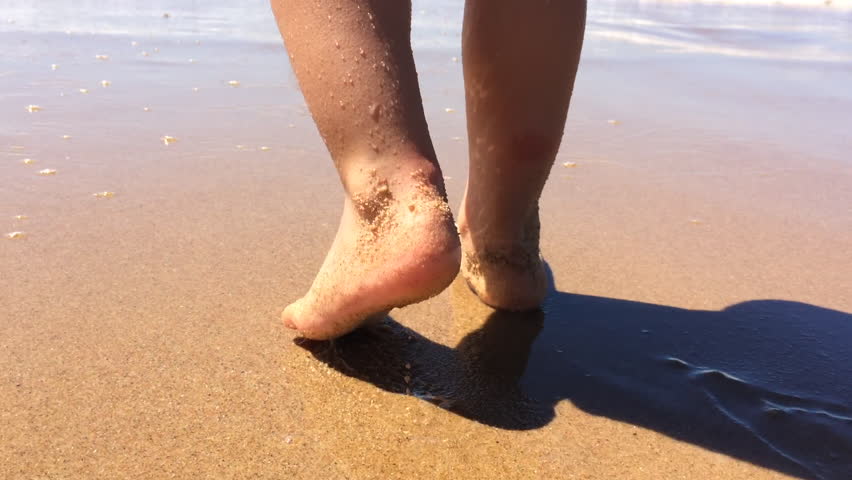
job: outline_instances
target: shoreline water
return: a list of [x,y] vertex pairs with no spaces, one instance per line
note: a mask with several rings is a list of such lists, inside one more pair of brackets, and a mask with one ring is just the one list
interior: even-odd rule
[[[639,54],[704,54],[799,61],[836,62],[848,63],[850,17],[852,0],[800,0],[796,1],[740,0],[697,1],[693,0],[646,1],[640,0],[603,0],[589,5],[585,55],[608,57],[607,52],[623,55],[626,47]],[[72,35],[125,35],[139,41],[157,41],[163,39],[228,39],[251,43],[280,44],[280,38],[266,0],[255,0],[236,6],[214,2],[201,7],[192,2],[159,1],[140,5],[124,0],[78,2],[73,5],[56,2],[33,3],[17,0],[6,4],[0,28],[0,33],[62,33]],[[415,50],[439,49],[456,52],[460,48],[462,0],[441,0],[437,2],[413,2],[412,40]]]

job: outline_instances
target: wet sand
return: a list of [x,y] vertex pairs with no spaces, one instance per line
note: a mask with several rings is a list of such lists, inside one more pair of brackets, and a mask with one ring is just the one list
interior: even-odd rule
[[[540,313],[498,313],[479,303],[459,281],[435,299],[393,312],[387,322],[330,344],[305,341],[279,324],[280,309],[306,291],[333,237],[342,199],[337,177],[301,100],[281,45],[200,35],[141,36],[16,31],[6,28],[0,37],[15,48],[0,61],[0,215],[1,233],[24,232],[0,241],[0,472],[3,478],[295,477],[300,478],[851,478],[852,447],[852,195],[850,62],[641,50],[642,46],[590,39],[580,70],[565,140],[542,199],[543,249],[555,286]],[[457,50],[421,47],[416,53],[428,118],[454,207],[459,201],[466,175],[463,96]]]

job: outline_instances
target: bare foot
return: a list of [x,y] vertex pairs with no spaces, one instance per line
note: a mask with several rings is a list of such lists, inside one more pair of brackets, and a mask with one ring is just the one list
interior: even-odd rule
[[355,181],[347,185],[348,191],[340,226],[333,244],[308,293],[285,309],[281,317],[287,327],[297,329],[306,337],[319,340],[334,338],[349,332],[374,318],[382,316],[391,309],[424,300],[439,293],[450,284],[458,272],[460,260],[459,244],[449,207],[435,182],[421,169],[409,174],[399,173],[394,177],[363,169],[354,175]]
[[493,218],[493,216],[470,215],[464,200],[459,217],[459,231],[463,253],[461,271],[469,286],[484,303],[498,309],[517,311],[531,310],[539,307],[547,292],[547,281],[546,274],[539,250],[539,233],[540,227],[537,207],[533,209],[523,223],[513,228],[505,228],[505,222],[500,232],[491,225],[476,225],[476,217]]

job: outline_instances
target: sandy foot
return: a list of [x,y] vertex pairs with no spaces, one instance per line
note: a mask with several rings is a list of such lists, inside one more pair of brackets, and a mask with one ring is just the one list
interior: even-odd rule
[[[469,286],[484,303],[498,309],[517,311],[532,310],[540,306],[547,292],[547,277],[539,250],[539,235],[540,227],[537,207],[515,232],[504,232],[486,231],[470,224],[462,213],[459,222],[459,231],[463,252],[461,271]],[[460,212],[466,212],[464,204]]]
[[457,276],[460,260],[460,248],[451,213],[445,199],[420,171],[395,179],[382,178],[373,171],[365,175],[365,181],[346,200],[340,226],[333,244],[308,293],[285,309],[281,317],[287,327],[297,329],[306,337],[319,340],[334,338],[347,333],[395,308],[424,300],[441,292]]

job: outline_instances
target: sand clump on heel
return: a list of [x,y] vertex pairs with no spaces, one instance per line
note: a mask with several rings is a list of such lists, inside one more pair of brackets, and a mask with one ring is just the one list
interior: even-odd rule
[[364,245],[374,241],[381,236],[391,231],[397,226],[395,212],[391,205],[395,203],[394,197],[390,190],[387,179],[378,178],[375,168],[369,171],[369,182],[366,190],[352,195],[352,201],[359,215],[360,224],[364,227],[358,243]]

